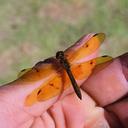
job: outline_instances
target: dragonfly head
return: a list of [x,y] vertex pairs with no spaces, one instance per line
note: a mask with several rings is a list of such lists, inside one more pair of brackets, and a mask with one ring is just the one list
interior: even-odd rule
[[64,52],[62,51],[58,51],[56,54],[56,58],[59,60],[63,60],[65,57],[64,56]]

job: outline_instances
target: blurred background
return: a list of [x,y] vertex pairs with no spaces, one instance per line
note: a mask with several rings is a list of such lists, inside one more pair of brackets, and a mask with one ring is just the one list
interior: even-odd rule
[[101,54],[108,54],[114,56],[114,57],[128,51],[128,0],[95,0],[91,1],[85,0],[39,0],[0,0],[0,85],[16,79],[18,72],[22,69],[26,68],[31,67],[37,62],[51,56],[55,55],[56,51],[63,50],[79,39],[82,35],[87,34],[93,32],[104,32],[106,35],[106,39],[104,43],[101,48]]

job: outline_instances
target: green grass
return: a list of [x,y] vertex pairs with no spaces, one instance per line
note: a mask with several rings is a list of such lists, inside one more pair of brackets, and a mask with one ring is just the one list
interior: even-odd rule
[[104,1],[102,0],[97,0],[92,2],[83,0],[80,1],[76,0],[64,0],[66,1],[55,0],[54,2],[51,0],[24,0],[20,1],[14,0],[0,0],[0,62],[0,84],[6,83],[15,79],[18,72],[23,68],[30,67],[40,60],[55,55],[56,51],[61,50],[66,48],[79,39],[83,34],[87,34],[91,32],[104,32],[107,36],[105,43],[102,47],[101,52],[104,54],[108,54],[113,56],[117,56],[127,51],[128,47],[128,35],[127,37],[128,29],[128,7],[128,1],[126,0],[117,1],[113,0]]

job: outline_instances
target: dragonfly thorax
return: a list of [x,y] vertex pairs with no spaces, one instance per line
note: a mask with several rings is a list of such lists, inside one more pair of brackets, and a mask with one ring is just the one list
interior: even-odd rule
[[58,51],[56,54],[56,58],[59,62],[59,63],[63,65],[63,67],[67,69],[70,68],[70,65],[68,61],[65,56],[63,51]]

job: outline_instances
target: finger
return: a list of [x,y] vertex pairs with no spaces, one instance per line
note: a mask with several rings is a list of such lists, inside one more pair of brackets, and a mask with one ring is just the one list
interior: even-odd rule
[[[128,64],[127,61],[128,54],[125,54],[120,57],[114,59],[114,60],[101,65],[102,66],[99,66],[94,69],[94,72],[87,81],[86,80],[82,87],[89,95],[91,95],[100,106],[104,106],[110,104],[119,99],[125,95],[126,95],[128,91],[128,87],[127,74],[128,68],[125,66]],[[123,57],[126,59],[121,59]],[[96,74],[95,72],[96,70]],[[107,66],[104,66],[105,65]],[[101,67],[101,70],[100,68]],[[105,68],[102,68],[103,67]]]
[[[44,123],[42,119],[39,117],[35,118],[35,119],[31,126],[29,127],[34,128],[47,128]],[[26,127],[20,127],[23,128],[28,128]],[[49,128],[50,128],[50,127],[49,126]]]
[[[128,110],[127,112],[128,108],[128,101],[127,103],[128,99],[128,95],[126,93],[126,95],[115,102],[109,105],[105,106],[105,109],[110,113],[116,118],[119,123],[120,121],[120,125],[118,126],[119,128],[122,127],[127,128],[128,126],[128,122],[127,124],[128,118]],[[122,66],[122,70],[125,77],[128,82],[128,53],[125,54],[119,57],[120,59],[120,61]],[[107,116],[109,120],[110,123],[112,124],[112,123],[111,119]],[[116,123],[113,123],[115,126],[117,122],[114,122]],[[114,126],[112,125],[112,127],[116,127]]]
[[[41,116],[41,118],[45,126],[45,128],[55,128],[55,123],[53,118],[49,112],[50,111],[48,111],[44,112]],[[63,128],[62,126],[61,128]],[[61,117],[60,118],[61,120]]]
[[115,127],[117,124],[118,121],[118,127],[116,128],[128,128],[128,104],[127,100],[128,102],[128,97],[126,97],[124,98],[119,100],[107,106],[105,106],[106,112],[107,110],[106,116],[107,120],[108,120],[110,125],[113,127]]

